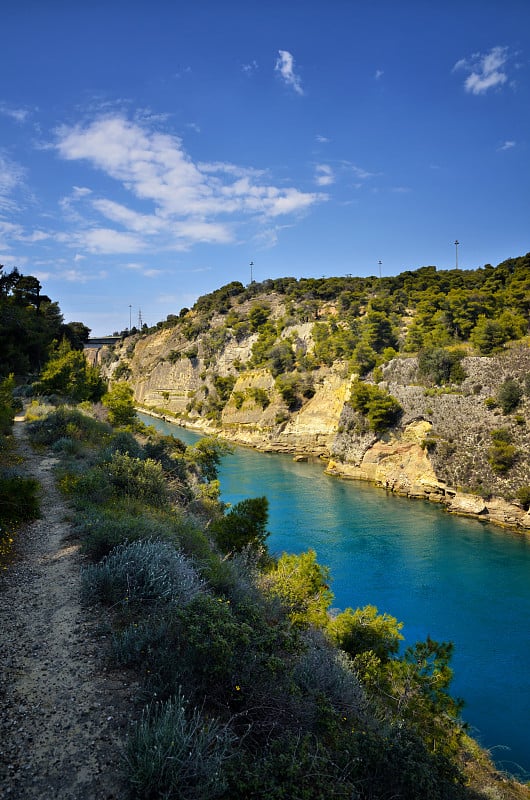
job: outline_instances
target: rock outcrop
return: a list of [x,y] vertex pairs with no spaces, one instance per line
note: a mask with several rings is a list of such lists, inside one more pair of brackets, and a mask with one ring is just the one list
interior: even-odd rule
[[[249,332],[239,338],[226,334],[214,353],[211,348],[217,325],[215,319],[208,331],[191,345],[176,328],[165,328],[150,335],[129,340],[102,358],[108,376],[130,380],[138,406],[187,426],[262,450],[290,453],[295,457],[319,457],[328,460],[327,473],[342,478],[368,481],[388,491],[445,505],[449,511],[502,525],[530,530],[530,514],[514,499],[520,486],[530,486],[530,439],[529,422],[530,400],[525,396],[515,414],[505,414],[487,399],[495,395],[500,383],[510,376],[523,383],[530,371],[530,348],[520,345],[495,357],[466,357],[461,364],[467,377],[458,385],[430,388],[420,383],[415,357],[393,358],[378,375],[379,385],[398,400],[403,410],[399,423],[383,434],[375,434],[349,402],[353,380],[342,362],[311,371],[311,391],[288,399],[269,368],[251,368],[252,348],[259,335]],[[505,473],[493,470],[489,458],[493,432],[501,427],[515,445],[517,455],[512,468]],[[285,328],[281,336],[290,336],[300,350],[311,353],[310,324],[302,331]]]

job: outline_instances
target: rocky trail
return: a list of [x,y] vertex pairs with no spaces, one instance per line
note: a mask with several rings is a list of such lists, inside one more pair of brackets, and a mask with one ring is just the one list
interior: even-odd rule
[[41,518],[23,528],[17,536],[16,558],[0,575],[0,797],[18,800],[122,800],[128,795],[121,760],[135,692],[125,674],[109,668],[105,661],[105,631],[100,619],[82,604],[80,598],[80,571],[82,560],[78,545],[71,533],[69,509],[55,486],[53,472],[56,459],[34,452],[26,441],[24,421],[17,419],[14,431],[27,472],[38,479],[42,487]]

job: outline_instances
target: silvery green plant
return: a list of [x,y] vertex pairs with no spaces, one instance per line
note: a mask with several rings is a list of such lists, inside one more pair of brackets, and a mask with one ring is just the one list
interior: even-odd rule
[[231,756],[231,748],[234,738],[225,727],[215,720],[206,719],[197,708],[189,709],[180,689],[174,699],[147,707],[128,741],[126,757],[130,782],[138,797],[166,797],[175,800],[213,800],[226,790],[226,782],[223,776],[223,765]]
[[98,564],[87,567],[83,573],[83,586],[85,597],[95,597],[103,602],[129,604],[134,602],[150,600],[186,604],[199,593],[205,590],[205,584],[191,560],[179,550],[169,543],[155,540],[139,540],[118,546]]

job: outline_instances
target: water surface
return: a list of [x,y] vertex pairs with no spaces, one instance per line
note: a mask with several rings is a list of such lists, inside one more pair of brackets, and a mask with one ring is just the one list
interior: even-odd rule
[[[371,604],[401,620],[407,645],[430,636],[434,639],[455,643],[453,694],[465,699],[464,718],[471,726],[471,733],[489,750],[500,767],[530,778],[530,637],[527,630],[530,619],[530,538],[524,534],[512,533],[479,522],[451,516],[437,506],[391,495],[363,483],[342,481],[325,475],[320,463],[296,463],[288,456],[261,453],[239,446],[224,459],[219,473],[223,501],[234,503],[245,498],[266,495],[270,505],[268,546],[274,552],[316,549],[318,561],[331,569],[334,604],[341,609]],[[169,423],[140,415],[144,421],[191,444],[200,436]]]

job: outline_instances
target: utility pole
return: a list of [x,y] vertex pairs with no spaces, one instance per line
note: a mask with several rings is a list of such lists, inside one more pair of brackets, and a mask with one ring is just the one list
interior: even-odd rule
[[454,245],[455,243],[456,261],[456,269],[458,269],[458,249],[459,241],[457,240],[455,240]]

